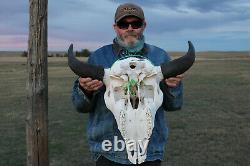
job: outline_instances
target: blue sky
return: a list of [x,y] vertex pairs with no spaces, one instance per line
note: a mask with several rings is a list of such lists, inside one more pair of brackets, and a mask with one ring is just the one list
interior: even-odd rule
[[[67,50],[70,43],[74,43],[76,49],[89,48],[87,49],[94,50],[106,44],[110,44],[115,36],[113,29],[114,15],[116,9],[119,4],[126,2],[133,2],[142,6],[145,14],[147,25],[145,32],[146,42],[160,47],[168,51],[185,51],[187,48],[187,41],[191,40],[198,51],[216,50],[223,51],[235,51],[250,50],[250,0],[153,0],[133,0],[135,1],[114,0],[49,0],[48,15],[48,28],[49,50],[57,50],[62,51]],[[28,36],[28,0],[1,0],[0,11],[0,50],[27,50]]]

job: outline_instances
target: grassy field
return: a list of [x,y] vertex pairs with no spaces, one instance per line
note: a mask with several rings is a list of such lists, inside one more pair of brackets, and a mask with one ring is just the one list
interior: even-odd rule
[[[235,52],[206,52],[197,54],[198,59],[193,67],[185,74],[184,85],[184,105],[182,111],[170,112],[166,113],[167,123],[169,127],[169,136],[165,160],[163,165],[174,166],[214,166],[218,165],[233,166],[246,166],[250,165],[250,74],[250,52],[245,52],[241,53]],[[51,166],[77,166],[94,165],[90,158],[86,136],[86,126],[88,114],[80,114],[75,111],[71,102],[71,93],[72,83],[76,78],[67,66],[66,58],[49,58],[49,157]],[[21,166],[26,165],[25,116],[26,118],[26,81],[27,76],[26,65],[26,59],[19,57],[7,57],[1,56],[0,59],[0,124],[0,166]],[[180,52],[172,55],[180,56]]]

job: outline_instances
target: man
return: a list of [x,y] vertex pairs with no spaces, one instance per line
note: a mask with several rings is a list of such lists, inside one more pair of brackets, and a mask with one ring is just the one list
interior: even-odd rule
[[[90,78],[79,78],[74,84],[72,97],[73,103],[79,112],[89,112],[89,119],[87,132],[90,149],[93,158],[96,162],[96,166],[130,165],[131,163],[128,159],[126,149],[122,151],[115,151],[113,146],[108,152],[103,149],[102,144],[104,140],[108,140],[113,143],[116,136],[119,140],[123,140],[114,117],[111,111],[107,109],[104,100],[105,87],[102,81],[97,80],[93,80]],[[119,6],[116,11],[115,16],[115,22],[113,26],[117,35],[113,41],[113,44],[107,45],[95,51],[88,59],[88,63],[92,64],[101,65],[105,68],[110,68],[116,60],[124,56],[137,55],[147,57],[155,66],[159,66],[162,62],[170,61],[170,58],[165,51],[155,46],[151,45],[145,43],[145,39],[143,34],[146,24],[142,8],[134,4],[128,3]],[[164,119],[164,111],[179,110],[182,105],[182,86],[181,79],[183,79],[183,75],[178,75],[178,76],[166,79],[160,82],[160,87],[164,95],[163,104],[157,111],[155,117],[155,126],[154,126],[147,150],[147,157],[145,162],[141,164],[145,166],[156,165],[160,165],[163,159],[167,135],[166,123]]]

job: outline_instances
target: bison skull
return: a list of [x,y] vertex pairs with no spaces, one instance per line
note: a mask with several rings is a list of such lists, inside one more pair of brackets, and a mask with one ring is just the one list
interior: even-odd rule
[[133,164],[141,163],[145,161],[147,152],[146,150],[154,125],[154,120],[157,109],[161,106],[163,100],[163,96],[158,83],[164,78],[168,78],[183,73],[191,67],[195,59],[195,53],[194,48],[191,42],[189,42],[189,48],[188,53],[184,56],[175,60],[165,63],[160,66],[155,66],[148,60],[144,58],[130,57],[119,60],[114,63],[111,68],[105,69],[101,66],[97,66],[81,62],[76,59],[73,54],[73,45],[70,46],[68,53],[68,60],[70,68],[80,77],[90,77],[93,79],[98,79],[103,81],[106,86],[106,91],[104,95],[105,103],[108,109],[113,113],[122,136],[125,141],[128,158]]
[[154,67],[149,60],[132,57],[125,59],[116,61],[110,69],[105,69],[104,83],[106,86],[106,91],[104,97],[107,108],[112,112],[116,120],[119,129],[125,141],[128,157],[131,162],[135,164],[138,162],[139,164],[146,160],[146,148],[154,126],[154,119],[156,111],[162,103],[163,95],[159,87],[159,83],[163,77],[161,71],[160,67]]

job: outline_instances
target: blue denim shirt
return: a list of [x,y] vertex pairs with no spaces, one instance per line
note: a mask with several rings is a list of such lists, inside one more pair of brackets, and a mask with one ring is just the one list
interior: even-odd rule
[[[123,151],[114,151],[114,136],[118,136],[118,140],[123,140],[119,130],[118,129],[116,121],[111,111],[107,109],[104,100],[105,85],[97,91],[90,95],[86,94],[84,91],[79,88],[79,84],[78,80],[76,80],[73,87],[72,98],[73,103],[76,108],[79,112],[89,112],[89,118],[87,130],[88,142],[90,147],[90,151],[94,160],[96,160],[102,155],[112,161],[124,164],[132,164],[128,159],[126,149]],[[169,111],[176,110],[180,109],[182,105],[182,101],[183,97],[182,92],[183,87],[181,81],[176,88],[168,88],[166,84],[162,81],[160,84],[160,88],[162,89],[164,96],[164,100],[162,106],[156,111],[154,126],[147,150],[147,156],[146,161],[151,161],[159,159],[163,160],[168,131],[165,120],[164,111]],[[107,45],[95,51],[88,59],[88,63],[94,64],[101,65],[105,68],[110,68],[113,63],[118,59],[118,57],[113,48],[111,43],[111,45]],[[170,61],[170,58],[167,53],[163,50],[157,47],[148,44],[144,44],[148,51],[145,55],[155,66],[159,66],[162,62]],[[110,140],[113,145],[111,151],[104,151],[102,148],[102,142],[105,140]]]

